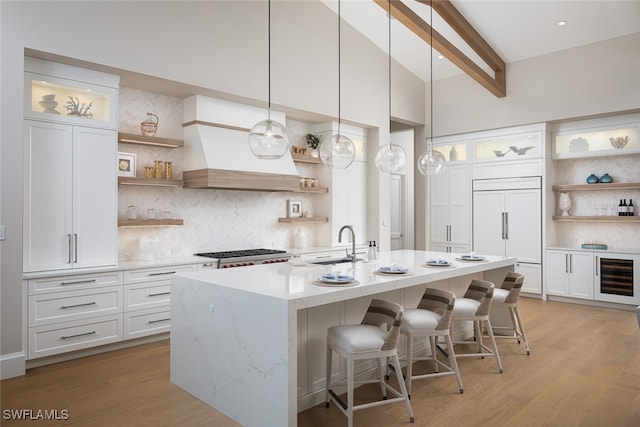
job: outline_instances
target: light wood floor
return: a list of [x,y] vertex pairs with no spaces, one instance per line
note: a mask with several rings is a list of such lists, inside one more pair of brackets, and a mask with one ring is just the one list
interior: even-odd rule
[[[415,417],[415,426],[619,426],[640,426],[640,333],[634,313],[630,312],[521,298],[521,308],[532,351],[529,357],[512,339],[498,342],[505,372],[498,375],[494,359],[460,359],[460,366],[464,388],[464,394],[458,394],[455,379],[451,376],[414,382],[411,402]],[[29,425],[54,426],[238,426],[234,422],[191,396],[169,382],[169,344],[165,341],[28,370],[27,375],[1,381],[2,425],[20,425],[28,422],[5,419],[7,409],[68,410],[69,419],[64,421],[31,421]],[[403,404],[394,404],[356,412],[355,426],[410,426]],[[328,409],[320,405],[299,414],[299,426],[346,426],[346,419],[333,405]],[[357,399],[366,398],[380,391],[376,385],[358,390]],[[252,402],[237,402],[250,410]]]

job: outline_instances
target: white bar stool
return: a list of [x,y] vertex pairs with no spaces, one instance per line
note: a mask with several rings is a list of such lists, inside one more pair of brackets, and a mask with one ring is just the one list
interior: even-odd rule
[[[346,325],[334,326],[328,329],[327,344],[326,383],[326,397],[325,404],[328,408],[331,399],[336,402],[337,406],[348,418],[348,426],[353,427],[353,415],[354,411],[404,400],[409,417],[409,421],[413,423],[414,419],[397,354],[397,344],[404,311],[401,305],[391,302],[374,299],[370,304],[360,325]],[[331,384],[332,351],[346,359],[347,365],[347,376],[346,380],[347,394],[347,403],[343,402],[331,387],[345,385],[344,381]],[[383,400],[358,405],[354,405],[354,389],[357,384],[379,383],[381,388]],[[354,372],[354,361],[365,359],[376,359],[380,378],[375,380],[355,381]],[[400,388],[400,393],[385,381],[385,373],[388,359],[392,365]],[[391,391],[396,397],[387,400],[387,390]]]
[[514,333],[511,335],[495,335],[495,339],[516,339],[518,344],[522,341],[525,346],[526,354],[530,356],[530,350],[526,336],[524,327],[519,310],[518,303],[520,292],[524,281],[524,277],[521,273],[509,272],[506,276],[500,287],[494,290],[492,309],[493,310],[497,307],[502,307],[508,310],[512,323],[512,327],[506,326],[493,326],[494,332],[498,330],[508,330]]
[[[459,388],[460,393],[464,393],[450,333],[454,305],[456,298],[454,293],[445,290],[426,288],[416,309],[409,309],[405,310],[400,333],[407,337],[406,344],[407,363],[406,372],[406,386],[409,397],[411,396],[412,380],[449,375],[455,375]],[[431,355],[413,357],[413,346],[415,337],[427,337],[430,345]],[[421,360],[433,360],[435,372],[421,375],[413,375],[413,362]],[[449,366],[437,359],[438,343],[440,336],[444,338],[448,353]],[[445,371],[439,371],[441,367]]]
[[[495,285],[490,282],[481,280],[473,279],[466,291],[463,298],[457,298],[454,305],[453,314],[453,321],[473,321],[476,342],[478,346],[478,352],[474,353],[464,353],[456,352],[456,358],[471,357],[495,357],[498,367],[499,373],[503,373],[503,369],[490,322],[489,316]],[[490,348],[483,344],[483,322],[493,348]],[[474,342],[466,341],[455,341],[454,344],[474,344]]]

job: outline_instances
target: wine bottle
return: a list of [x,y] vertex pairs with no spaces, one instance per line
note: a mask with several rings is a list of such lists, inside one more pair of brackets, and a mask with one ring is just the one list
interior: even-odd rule
[[627,216],[628,214],[628,208],[627,204],[626,199],[623,199],[622,212],[622,216]]
[[623,216],[623,207],[622,200],[621,198],[618,206],[618,216]]
[[628,207],[628,216],[634,216],[634,206],[632,200],[633,199],[630,199]]

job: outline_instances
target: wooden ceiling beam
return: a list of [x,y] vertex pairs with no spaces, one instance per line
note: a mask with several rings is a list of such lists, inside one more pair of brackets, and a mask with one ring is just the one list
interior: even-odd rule
[[[433,9],[448,23],[494,72],[494,76],[490,75],[433,28],[400,0],[391,0],[391,15],[453,63],[468,75],[488,90],[498,98],[506,97],[506,75],[504,62],[490,46],[448,0],[433,0]],[[388,0],[372,0],[386,11],[390,8]],[[416,0],[429,6],[430,0]],[[433,31],[433,39],[430,35]]]

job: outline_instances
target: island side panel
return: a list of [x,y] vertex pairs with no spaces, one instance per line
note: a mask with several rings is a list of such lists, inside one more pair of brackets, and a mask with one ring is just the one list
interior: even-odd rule
[[287,399],[287,396],[295,396],[295,387],[297,383],[296,358],[295,350],[297,345],[296,322],[289,322],[292,315],[286,301],[177,275],[171,278],[171,309],[170,372],[171,382],[244,426],[295,425],[297,409],[295,399]]

